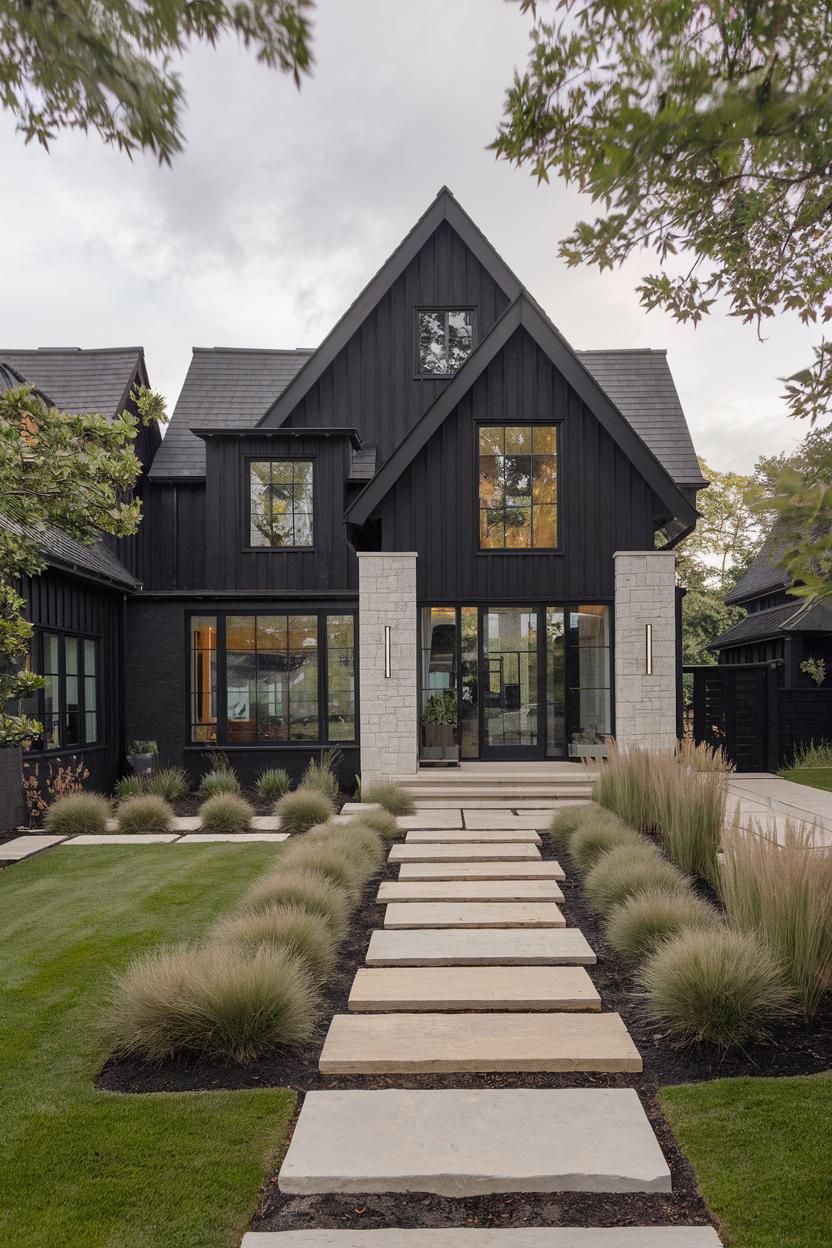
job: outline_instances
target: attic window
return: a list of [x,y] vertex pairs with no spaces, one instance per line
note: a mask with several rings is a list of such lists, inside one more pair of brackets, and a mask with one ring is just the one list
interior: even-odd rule
[[250,460],[250,547],[300,548],[313,546],[313,462],[306,460]]
[[417,371],[420,376],[447,376],[455,373],[470,355],[473,348],[473,309],[422,309],[417,311]]

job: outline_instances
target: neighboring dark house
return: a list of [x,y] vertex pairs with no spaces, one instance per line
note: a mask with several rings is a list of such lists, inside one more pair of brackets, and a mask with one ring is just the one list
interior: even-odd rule
[[778,684],[785,689],[814,688],[811,677],[800,670],[802,661],[821,658],[832,678],[832,610],[816,601],[801,599],[789,594],[790,578],[777,564],[783,545],[773,531],[748,570],[725,600],[726,604],[745,608],[747,615],[713,641],[709,648],[717,652],[720,665],[749,664],[771,662],[778,663]]
[[[138,589],[138,581],[114,552],[128,544],[108,537],[88,547],[61,532],[51,529],[37,536],[48,566],[40,577],[24,579],[22,587],[27,616],[35,626],[30,658],[32,669],[44,675],[45,687],[27,709],[44,724],[44,734],[25,755],[28,766],[40,770],[42,780],[51,769],[82,761],[89,770],[91,788],[109,789],[121,770],[124,751],[124,643],[127,595]],[[136,409],[129,395],[136,385],[149,384],[142,348],[87,350],[74,349],[0,350],[0,391],[31,383],[48,403],[71,413],[101,413],[109,418]],[[149,464],[160,441],[159,429],[139,427],[135,449],[143,463]]]
[[[196,349],[169,427],[143,485],[144,518],[139,535],[119,546],[127,603],[124,651],[125,723],[112,745],[117,754],[129,737],[156,738],[163,762],[183,765],[198,776],[212,751],[225,751],[245,780],[270,764],[298,773],[323,747],[342,750],[344,777],[412,774],[420,761],[581,758],[601,751],[606,736],[665,747],[675,742],[680,630],[672,547],[696,523],[696,492],[704,484],[664,351],[574,351],[445,188],[316,351]],[[0,354],[60,403],[66,394],[33,366],[41,353]]]

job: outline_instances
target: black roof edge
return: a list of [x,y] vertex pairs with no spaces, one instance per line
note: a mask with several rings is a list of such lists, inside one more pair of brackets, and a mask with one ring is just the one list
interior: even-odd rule
[[95,583],[122,592],[133,592],[141,588],[142,582],[125,569],[125,575],[123,579],[109,576],[103,572],[98,572],[69,560],[63,560],[56,556],[43,552],[43,558],[46,566],[62,573],[69,573],[74,577]]
[[261,418],[260,425],[281,423],[287,417],[321,375],[366,317],[443,221],[448,221],[510,300],[515,299],[523,288],[519,280],[457,201],[447,186],[443,186],[421,217],[345,312],[324,340]]
[[656,494],[670,508],[672,516],[687,524],[695,523],[698,512],[653,453],[576,356],[572,348],[525,290],[521,290],[448,385],[346,511],[349,521],[363,524],[406,468],[517,329],[523,327],[550,358],[616,443],[628,457]]
[[323,438],[340,437],[349,438],[355,447],[360,448],[363,444],[357,428],[337,426],[300,427],[285,426],[269,427],[256,426],[248,429],[235,429],[193,428],[189,431],[195,436],[205,440],[216,438],[229,438],[233,439],[257,437],[318,437]]

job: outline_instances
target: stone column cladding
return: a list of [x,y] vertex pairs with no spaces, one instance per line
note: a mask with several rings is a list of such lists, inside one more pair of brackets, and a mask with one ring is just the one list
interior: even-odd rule
[[[415,775],[418,769],[418,738],[416,553],[388,552],[358,552],[359,570],[359,662],[360,762],[362,783],[366,784],[394,777]],[[385,625],[391,628],[391,676],[385,678]]]
[[[675,556],[671,551],[621,551],[614,554],[615,566],[615,738],[620,748],[636,745],[655,750],[671,750],[676,744],[676,706],[677,690]],[[646,672],[646,625],[652,625],[652,675]]]

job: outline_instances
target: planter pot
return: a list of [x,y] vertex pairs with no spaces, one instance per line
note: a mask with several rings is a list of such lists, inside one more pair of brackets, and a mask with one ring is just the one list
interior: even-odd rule
[[140,775],[152,769],[156,756],[151,753],[144,753],[142,754],[131,754],[127,755],[127,760],[136,775]]
[[446,724],[426,723],[425,728],[425,734],[426,746],[431,749],[438,747],[443,750],[454,746],[455,729],[453,724]]

